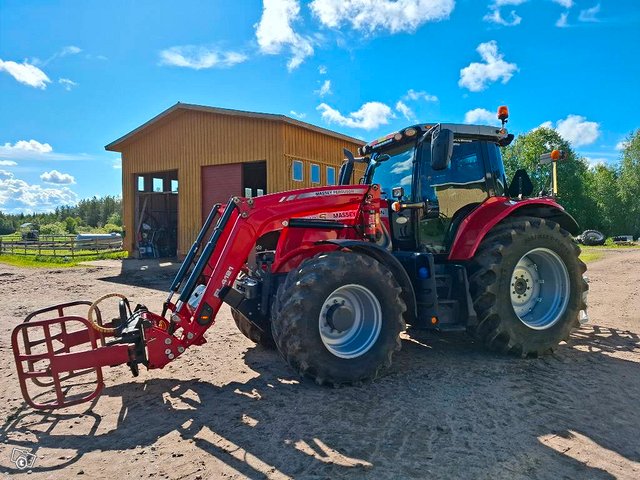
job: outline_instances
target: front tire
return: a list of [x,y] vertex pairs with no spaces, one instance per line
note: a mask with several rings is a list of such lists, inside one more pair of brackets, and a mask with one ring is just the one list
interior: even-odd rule
[[368,255],[338,251],[320,254],[305,261],[297,268],[289,272],[285,282],[279,287],[272,311],[272,332],[279,351],[292,368],[300,374],[313,378],[319,384],[343,385],[375,379],[391,365],[393,352],[400,350],[400,334],[406,327],[403,316],[406,306],[401,297],[402,290],[388,268]]
[[524,356],[536,356],[554,349],[560,341],[567,340],[573,328],[580,326],[578,319],[580,310],[586,308],[583,302],[583,293],[588,287],[582,276],[587,267],[579,258],[580,250],[569,234],[556,223],[545,219],[529,217],[517,217],[497,226],[482,242],[469,268],[471,293],[479,324],[471,330],[472,335],[492,350]]

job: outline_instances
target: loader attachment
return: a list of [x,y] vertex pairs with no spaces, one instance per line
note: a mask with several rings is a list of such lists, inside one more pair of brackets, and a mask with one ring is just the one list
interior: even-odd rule
[[129,362],[129,344],[105,346],[105,336],[97,332],[85,318],[68,312],[73,307],[92,305],[89,301],[78,301],[53,306],[34,312],[13,330],[11,340],[21,391],[26,402],[35,409],[52,409],[66,407],[90,401],[99,396],[104,386],[101,367]]

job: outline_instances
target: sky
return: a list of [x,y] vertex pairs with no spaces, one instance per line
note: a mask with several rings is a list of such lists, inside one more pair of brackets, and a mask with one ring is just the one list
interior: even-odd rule
[[525,133],[542,125],[556,129],[588,162],[616,164],[625,138],[640,125],[640,1],[636,0],[203,0],[65,0],[0,0],[0,211],[11,213],[48,211],[95,195],[121,195],[121,160],[119,154],[103,150],[105,145],[129,132],[178,101],[233,109],[282,114],[368,141],[417,122],[440,122],[498,124],[495,115],[498,105],[509,105],[511,133]]

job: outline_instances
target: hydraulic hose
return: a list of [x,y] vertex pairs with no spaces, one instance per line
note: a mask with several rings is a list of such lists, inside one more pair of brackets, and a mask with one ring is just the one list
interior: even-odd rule
[[94,330],[98,331],[100,333],[108,335],[113,335],[116,330],[115,328],[107,327],[98,324],[98,323],[94,318],[94,313],[101,302],[109,298],[119,298],[127,301],[127,297],[122,294],[118,293],[110,293],[105,295],[104,295],[93,302],[89,308],[88,313],[88,320]]

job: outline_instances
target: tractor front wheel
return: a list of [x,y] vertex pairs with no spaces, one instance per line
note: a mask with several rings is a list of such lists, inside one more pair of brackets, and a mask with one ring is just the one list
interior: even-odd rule
[[393,353],[400,349],[400,333],[406,328],[403,317],[406,307],[401,297],[401,288],[390,271],[383,264],[364,254],[338,251],[320,254],[305,261],[297,268],[291,271],[278,291],[272,311],[272,331],[278,349],[287,362],[299,373],[312,378],[319,384],[342,385],[374,379],[390,366]]
[[567,340],[573,328],[579,326],[579,311],[586,308],[582,294],[588,287],[582,275],[586,270],[585,264],[579,260],[580,250],[569,234],[556,223],[545,219],[529,217],[520,217],[508,220],[497,226],[482,242],[470,266],[470,290],[479,322],[471,333],[491,349],[523,356],[536,356],[554,349],[560,341]]

